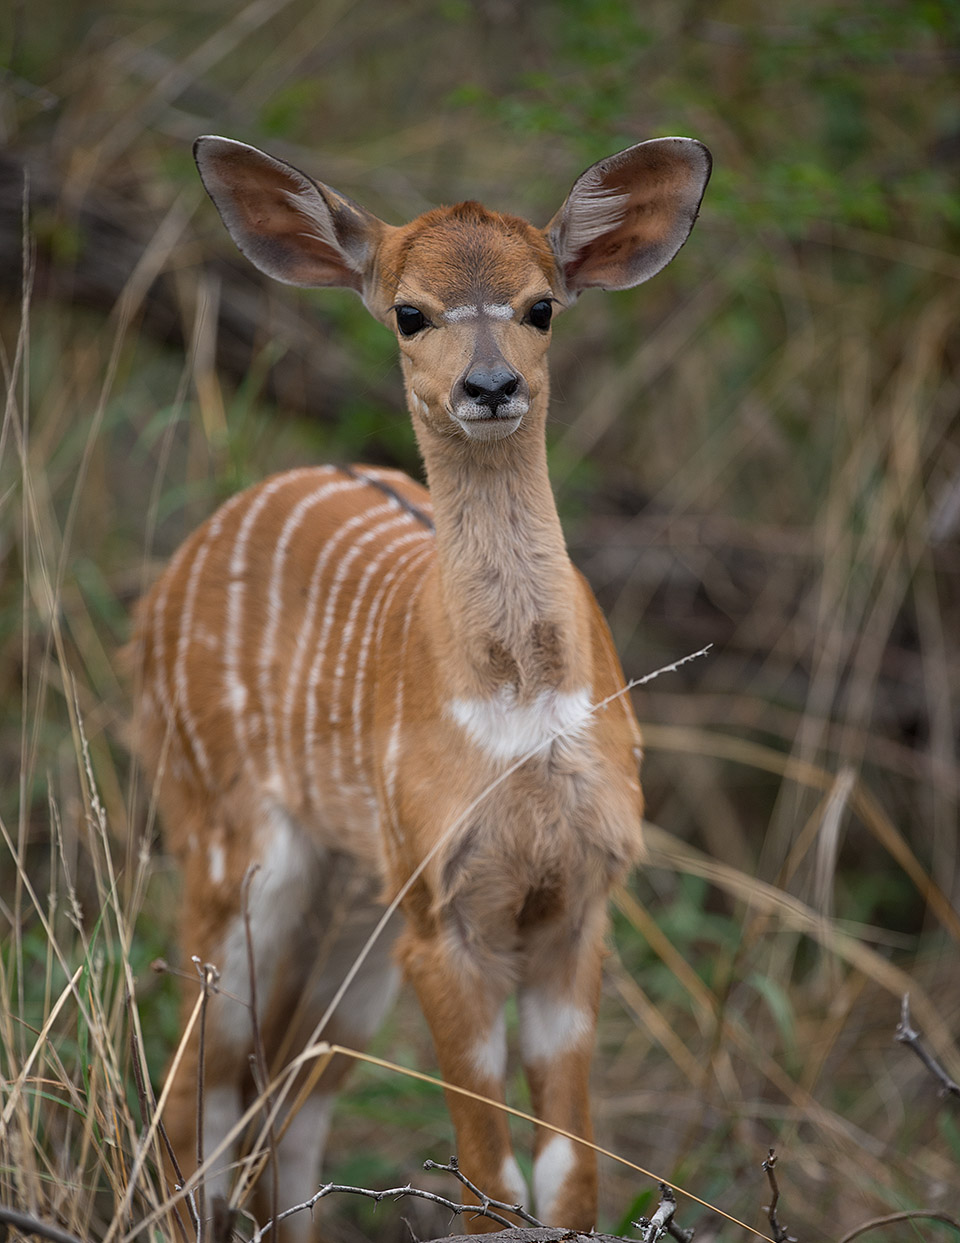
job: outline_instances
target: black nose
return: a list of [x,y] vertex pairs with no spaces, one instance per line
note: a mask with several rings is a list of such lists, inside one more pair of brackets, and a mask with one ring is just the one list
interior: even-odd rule
[[519,382],[519,377],[509,369],[501,367],[492,369],[476,367],[466,376],[463,382],[464,392],[479,405],[487,405],[494,413],[498,406],[507,402],[517,389]]

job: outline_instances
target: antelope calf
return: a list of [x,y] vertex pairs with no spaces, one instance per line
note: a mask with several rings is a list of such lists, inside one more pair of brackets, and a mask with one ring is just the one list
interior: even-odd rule
[[[379,939],[322,1031],[325,1039],[362,1048],[393,999],[397,963],[417,991],[445,1081],[502,1101],[506,1064],[504,1002],[517,993],[522,1059],[537,1117],[580,1137],[591,1137],[588,1078],[598,1002],[608,892],[638,857],[641,838],[640,737],[608,629],[590,590],[568,559],[548,476],[545,445],[551,319],[588,288],[621,289],[643,282],[670,261],[689,236],[709,174],[710,154],[693,139],[669,138],[640,143],[587,168],[545,229],[467,201],[391,227],[345,196],[277,159],[236,141],[204,136],[194,149],[203,182],[239,248],[262,272],[296,286],[347,286],[397,338],[408,406],[430,491],[395,470],[317,466],[276,475],[231,499],[185,542],[140,607],[133,649],[142,673],[137,715],[140,753],[157,788],[166,837],[183,870],[182,953],[218,965],[221,985],[206,1018],[204,1143],[207,1154],[228,1135],[250,1097],[251,992],[241,890],[252,863],[248,908],[261,1036],[274,1071],[311,1035],[388,900],[407,886],[398,916]],[[541,1127],[535,1138],[532,1197],[542,1220],[584,1231],[596,1220],[596,1162],[591,1150]],[[461,1169],[493,1198],[530,1204],[502,1111],[449,1092]],[[317,1187],[334,1091],[346,1068],[333,1062],[278,1141],[279,1208],[301,1202]],[[194,1167],[198,1048],[190,1041],[166,1110],[167,1129],[187,1175]],[[309,1236],[307,1213],[291,1219],[289,1238]]]

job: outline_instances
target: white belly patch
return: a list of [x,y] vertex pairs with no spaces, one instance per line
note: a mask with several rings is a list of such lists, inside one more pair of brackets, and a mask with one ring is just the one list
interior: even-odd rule
[[493,697],[485,699],[456,699],[447,704],[447,713],[489,757],[504,760],[515,760],[559,737],[569,740],[581,736],[590,719],[591,693],[589,688],[571,692],[544,690],[528,703],[518,704],[513,687],[505,687]]

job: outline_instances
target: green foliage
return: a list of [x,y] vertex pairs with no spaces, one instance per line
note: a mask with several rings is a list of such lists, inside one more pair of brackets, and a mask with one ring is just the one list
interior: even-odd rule
[[[692,241],[666,272],[638,292],[587,295],[556,327],[551,435],[554,478],[577,559],[601,593],[630,676],[714,642],[709,660],[653,682],[636,702],[648,729],[644,778],[651,819],[717,863],[709,879],[675,858],[640,872],[634,891],[676,957],[618,912],[594,1085],[604,1143],[754,1222],[767,1193],[757,1168],[768,1144],[783,1145],[784,1220],[798,1237],[817,1237],[860,1204],[867,1213],[936,1201],[960,1164],[957,1121],[890,1042],[902,982],[936,1000],[943,1031],[957,1030],[955,947],[928,903],[933,883],[955,901],[960,604],[955,553],[958,447],[956,352],[960,7],[954,2],[792,0],[780,5],[560,0],[343,5],[295,0],[271,6],[96,4],[44,0],[16,6],[5,33],[4,136],[11,154],[37,160],[31,226],[39,263],[32,305],[14,297],[15,248],[0,326],[10,392],[0,438],[0,818],[12,845],[0,845],[0,987],[0,1064],[12,1084],[71,972],[84,964],[77,992],[51,1027],[14,1120],[19,1165],[0,1134],[0,1197],[32,1195],[85,1238],[100,1238],[141,1132],[132,1079],[125,963],[134,981],[146,1059],[157,1087],[177,1035],[175,979],[148,966],[171,953],[174,891],[158,842],[139,843],[152,810],[129,770],[123,739],[129,696],[115,661],[134,601],[161,561],[227,495],[277,469],[320,459],[381,461],[420,471],[389,337],[351,293],[273,291],[341,383],[313,422],[268,401],[270,374],[284,355],[267,313],[244,375],[197,378],[199,277],[228,247],[205,200],[161,260],[170,300],[159,340],[140,300],[125,319],[88,295],[85,262],[114,260],[110,233],[90,233],[89,208],[155,246],[172,209],[202,203],[189,147],[196,132],[219,131],[267,146],[395,220],[466,195],[546,221],[581,168],[620,146],[661,134],[692,133],[713,150],[715,169]],[[364,1067],[337,1105],[335,1178],[382,1186],[451,1149],[448,1119],[436,1088]],[[655,1194],[636,1173],[605,1163],[605,1213],[620,1226],[653,1208]],[[430,1045],[413,1010],[379,1037],[378,1053],[430,1069]],[[76,719],[86,728],[108,829],[99,839]],[[858,792],[831,821],[828,792],[839,772],[853,772]],[[791,924],[792,902],[818,915],[826,942]],[[867,955],[854,965],[828,938],[849,934]],[[388,1217],[358,1205],[355,1219],[373,1237]],[[121,911],[115,911],[105,852],[118,866]],[[56,907],[51,942],[39,916]]]

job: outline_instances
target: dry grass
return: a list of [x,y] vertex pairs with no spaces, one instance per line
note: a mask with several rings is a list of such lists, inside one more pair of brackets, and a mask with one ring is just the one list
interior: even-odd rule
[[[710,211],[680,261],[639,296],[588,297],[557,329],[554,471],[575,555],[608,608],[629,675],[638,675],[712,642],[711,656],[643,689],[636,703],[646,729],[651,858],[617,903],[595,1078],[598,1143],[763,1231],[768,1190],[759,1165],[770,1146],[779,1152],[780,1218],[800,1240],[836,1239],[871,1217],[920,1208],[955,1213],[960,1187],[960,1118],[915,1058],[892,1039],[904,990],[931,1050],[960,1079],[957,893],[960,464],[956,343],[960,270],[946,234],[811,222],[802,239]],[[330,456],[412,462],[397,420],[389,348],[346,301],[257,294],[245,379],[224,381],[225,311],[238,304],[233,274],[200,263],[225,246],[187,166],[194,135],[217,128],[272,145],[327,178],[393,219],[455,194],[473,194],[544,219],[583,159],[577,141],[527,129],[505,144],[502,114],[440,103],[458,86],[457,32],[427,3],[389,8],[274,0],[228,14],[184,14],[182,27],[130,13],[89,25],[70,12],[78,37],[43,53],[53,108],[22,90],[14,102],[13,147],[32,163],[37,266],[0,314],[6,396],[0,455],[0,1203],[56,1221],[81,1239],[127,1240],[162,1210],[155,1114],[176,1032],[173,980],[148,968],[170,945],[177,884],[156,838],[151,804],[122,748],[127,693],[115,669],[129,608],[161,559],[224,494],[271,469]],[[438,1090],[381,1068],[360,1068],[338,1111],[332,1174],[342,1181],[390,1184],[449,1152],[450,1132]],[[484,4],[473,35],[489,54],[488,89],[509,95],[518,57],[543,68],[550,59],[532,17]],[[750,168],[756,157],[728,111],[707,112],[694,100],[675,120],[714,146],[720,170]],[[647,1208],[648,1182],[628,1166],[602,1161],[604,1224],[621,1226]],[[433,1058],[416,1010],[406,997],[376,1050],[402,1064],[429,1069]],[[401,1236],[400,1214],[371,1216],[336,1202],[326,1216],[343,1238]],[[418,38],[438,40],[428,108],[405,89]],[[678,1219],[702,1240],[748,1236],[681,1197]],[[136,257],[108,298],[86,279],[130,245]],[[875,1238],[955,1239],[958,1232],[934,1221],[892,1225]],[[131,234],[98,233],[91,267],[90,205]],[[300,356],[316,340],[327,387],[320,392]],[[315,417],[301,422],[269,405],[270,389]],[[654,8],[658,37],[672,37],[667,6]],[[675,127],[662,107],[641,129]],[[166,1216],[152,1237],[184,1237]],[[496,60],[504,30],[516,46]]]

